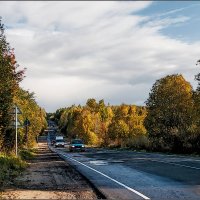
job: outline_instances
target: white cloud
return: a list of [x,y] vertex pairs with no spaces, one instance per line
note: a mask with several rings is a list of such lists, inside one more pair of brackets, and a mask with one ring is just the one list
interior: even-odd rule
[[175,18],[169,17],[162,19],[158,19],[158,18],[153,20],[146,24],[144,25],[147,25],[151,27],[157,28],[157,30],[158,30],[162,29],[171,25],[181,25],[179,24],[184,23],[189,20],[190,20],[190,17],[182,16],[180,16]]
[[3,22],[9,27],[6,31],[7,38],[13,47],[15,47],[17,59],[21,66],[27,67],[26,78],[22,84],[23,87],[35,92],[39,103],[49,111],[53,111],[57,108],[74,104],[85,103],[87,98],[94,97],[98,99],[104,98],[106,102],[117,104],[124,103],[139,103],[144,102],[148,95],[149,91],[156,79],[160,78],[165,75],[173,73],[183,73],[187,79],[195,85],[193,78],[198,69],[195,68],[195,61],[199,58],[200,46],[200,42],[190,44],[182,41],[164,36],[159,30],[173,24],[183,23],[191,18],[183,16],[176,18],[156,19],[152,20],[149,16],[140,16],[137,12],[150,6],[152,2],[115,1],[77,2],[53,2],[1,2],[0,11],[3,18]]
[[189,6],[182,7],[177,9],[173,9],[169,11],[162,13],[158,14],[157,17],[167,16],[173,14],[181,12],[185,10],[187,10],[193,7],[195,7],[200,6],[200,4],[195,2],[194,4],[190,4]]

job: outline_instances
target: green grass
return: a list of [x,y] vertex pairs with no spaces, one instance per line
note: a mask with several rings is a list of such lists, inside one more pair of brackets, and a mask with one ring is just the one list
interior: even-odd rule
[[36,150],[34,149],[23,149],[19,151],[19,157],[11,156],[13,155],[0,154],[0,190],[4,188],[3,187],[7,185],[11,182],[18,176],[19,176],[28,165],[26,161],[34,158]]
[[11,156],[0,154],[0,189],[1,189],[7,184],[10,182],[16,177],[25,169],[27,165],[26,162],[19,158],[14,157],[16,156]]
[[21,151],[20,149],[19,156],[20,156],[22,160],[30,160],[34,158],[35,156],[35,154],[36,150],[34,149],[22,149]]

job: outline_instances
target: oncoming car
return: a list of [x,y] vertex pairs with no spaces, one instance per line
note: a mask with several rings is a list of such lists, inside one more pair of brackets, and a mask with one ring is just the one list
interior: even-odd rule
[[73,140],[72,140],[71,144],[69,146],[69,150],[70,152],[75,151],[85,151],[85,146],[82,140],[80,139],[75,139]]
[[54,144],[56,149],[56,147],[63,147],[64,148],[65,143],[63,137],[64,136],[56,136],[56,139]]

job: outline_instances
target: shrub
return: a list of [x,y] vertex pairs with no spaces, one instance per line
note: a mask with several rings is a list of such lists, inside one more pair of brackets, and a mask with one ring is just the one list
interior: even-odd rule
[[145,149],[149,149],[149,141],[147,136],[145,135],[139,135],[137,136],[136,136],[132,138],[131,138],[127,141],[126,146],[132,149],[139,150]]

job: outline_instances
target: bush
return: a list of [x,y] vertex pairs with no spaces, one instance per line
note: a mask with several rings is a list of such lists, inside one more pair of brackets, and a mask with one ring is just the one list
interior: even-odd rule
[[149,141],[147,136],[143,135],[139,135],[137,136],[136,136],[132,138],[129,139],[126,143],[126,147],[136,150],[149,149]]

